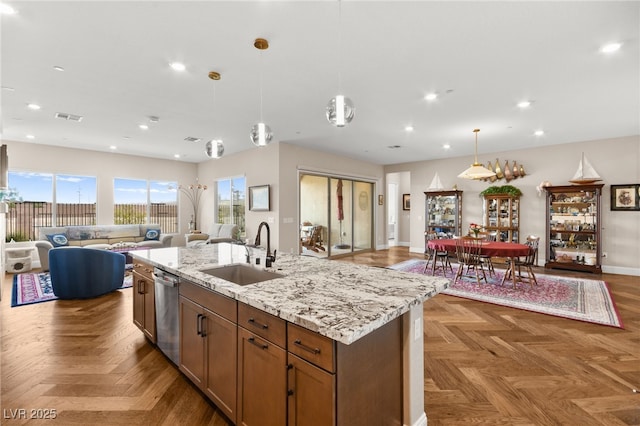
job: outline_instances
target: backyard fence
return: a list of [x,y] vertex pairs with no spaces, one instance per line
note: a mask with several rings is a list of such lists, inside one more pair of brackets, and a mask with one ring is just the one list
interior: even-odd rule
[[[39,202],[27,201],[10,203],[6,218],[6,241],[22,241],[37,240],[39,227],[96,225],[96,204],[87,204],[75,203],[71,204],[59,203],[55,204],[55,221],[54,223],[53,204],[49,202]],[[114,205],[114,224],[143,224],[148,223],[159,224],[163,233],[176,233],[178,229],[177,204],[153,203],[149,206],[145,204],[120,204]],[[147,221],[147,211],[149,207],[149,218]]]

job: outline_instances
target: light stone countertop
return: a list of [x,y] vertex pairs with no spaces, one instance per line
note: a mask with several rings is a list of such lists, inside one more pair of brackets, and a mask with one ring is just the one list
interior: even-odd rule
[[[411,307],[422,303],[448,287],[450,282],[447,278],[404,272],[306,256],[278,253],[277,259],[269,270],[283,275],[283,277],[243,286],[200,272],[204,269],[246,262],[246,248],[241,245],[221,243],[188,248],[177,247],[130,251],[130,255],[194,283],[203,286],[345,344],[349,344],[409,311]],[[262,269],[265,263],[265,251],[259,248],[248,248],[251,254],[251,264],[255,267],[255,258],[260,257]]]

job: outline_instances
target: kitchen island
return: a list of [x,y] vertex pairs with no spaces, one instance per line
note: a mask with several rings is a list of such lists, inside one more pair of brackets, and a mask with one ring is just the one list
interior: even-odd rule
[[[166,248],[131,252],[135,260],[180,277],[180,369],[199,386],[234,423],[251,425],[251,418],[261,418],[260,424],[302,424],[307,417],[315,419],[314,424],[354,425],[359,424],[402,424],[416,426],[426,424],[423,399],[423,302],[449,286],[447,279],[295,255],[280,255],[269,270],[280,275],[274,279],[241,286],[202,271],[248,262],[254,269],[257,258],[264,266],[265,250],[223,243],[192,248]],[[220,382],[223,376],[227,382],[237,377],[237,386],[217,392],[209,382]],[[192,355],[204,350],[204,367],[192,362]],[[275,418],[268,421],[258,415],[261,411]],[[237,347],[223,356],[216,351]],[[192,327],[195,339],[189,334]]]

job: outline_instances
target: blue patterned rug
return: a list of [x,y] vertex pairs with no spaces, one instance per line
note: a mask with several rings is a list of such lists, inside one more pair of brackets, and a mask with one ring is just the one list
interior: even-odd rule
[[[47,271],[42,273],[31,273],[15,274],[13,281],[11,307],[19,306],[44,302],[58,299],[53,292],[50,276]],[[131,273],[126,270],[122,288],[127,288],[132,286],[133,279]]]
[[[536,274],[538,285],[531,286],[527,283],[518,283],[515,290],[510,280],[504,285],[500,285],[505,270],[496,269],[494,276],[490,277],[487,272],[487,284],[483,280],[479,286],[475,278],[465,277],[441,292],[448,295],[566,318],[614,327],[623,328],[622,321],[608,287],[604,281],[598,280],[582,279],[542,274]],[[423,273],[426,260],[412,259],[389,267],[395,270],[414,273]],[[452,274],[448,269],[446,276],[452,283],[458,266],[454,264]]]

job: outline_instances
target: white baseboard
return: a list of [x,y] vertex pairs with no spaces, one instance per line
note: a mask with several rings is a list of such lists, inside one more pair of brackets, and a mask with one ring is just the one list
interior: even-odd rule
[[640,276],[640,269],[636,268],[623,267],[609,266],[602,266],[602,271],[606,273],[625,275],[638,276]]
[[427,418],[426,413],[423,412],[422,415],[410,426],[427,426]]

